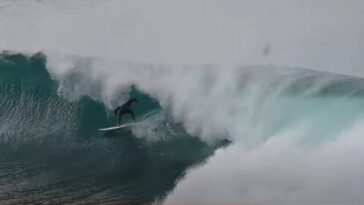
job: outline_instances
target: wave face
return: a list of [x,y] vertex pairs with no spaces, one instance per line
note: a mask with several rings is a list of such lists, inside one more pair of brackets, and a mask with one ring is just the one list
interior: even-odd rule
[[110,111],[101,103],[85,97],[76,101],[71,101],[61,97],[58,93],[59,83],[53,80],[45,68],[47,58],[41,54],[26,56],[19,54],[2,53],[0,61],[0,189],[0,202],[5,203],[117,203],[130,204],[144,204],[162,200],[184,174],[185,170],[191,166],[202,162],[213,152],[214,148],[206,145],[196,138],[189,135],[177,124],[172,121],[166,112],[161,109],[157,102],[145,94],[133,88],[127,94],[138,98],[141,102],[135,109],[137,115],[153,111],[149,116],[145,118],[139,127],[128,131],[102,134],[96,130],[102,127],[109,126],[115,123]]

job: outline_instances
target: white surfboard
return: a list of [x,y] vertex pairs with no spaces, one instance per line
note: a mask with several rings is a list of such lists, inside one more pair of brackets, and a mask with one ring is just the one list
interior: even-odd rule
[[99,129],[99,131],[107,131],[116,130],[130,126],[137,124],[137,122],[133,122],[131,123],[123,124],[121,125],[112,127],[104,128]]

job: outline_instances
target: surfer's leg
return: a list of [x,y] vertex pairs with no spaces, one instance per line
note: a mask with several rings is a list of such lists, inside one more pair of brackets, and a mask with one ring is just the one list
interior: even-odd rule
[[118,125],[120,125],[121,121],[121,117],[122,117],[121,113],[119,113],[118,118]]
[[131,109],[128,109],[124,111],[124,114],[130,114],[134,122],[135,122],[135,116]]
[[121,123],[122,115],[126,114],[125,113],[125,111],[120,111],[118,117],[118,125],[122,124]]
[[130,114],[134,122],[135,122],[135,117],[134,113],[130,110],[129,114]]

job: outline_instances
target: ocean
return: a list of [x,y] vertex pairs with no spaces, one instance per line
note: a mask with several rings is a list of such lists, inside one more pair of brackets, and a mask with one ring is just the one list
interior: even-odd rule
[[[18,1],[0,0],[0,204],[362,204],[364,200],[362,184],[364,177],[364,84],[361,53],[364,49],[362,39],[362,1],[350,0],[351,4],[334,1],[324,4],[309,0],[304,5],[297,1],[217,1],[164,1],[94,0]],[[139,101],[131,107],[140,123],[117,131],[102,132],[97,129],[113,126],[118,122],[113,110],[133,96]],[[132,120],[126,115],[123,122]]]

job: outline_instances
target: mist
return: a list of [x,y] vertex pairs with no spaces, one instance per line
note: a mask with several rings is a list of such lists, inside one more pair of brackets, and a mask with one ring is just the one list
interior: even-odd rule
[[74,54],[85,56],[119,59],[125,61],[172,64],[261,64],[274,64],[301,67],[360,76],[364,75],[362,67],[363,61],[364,42],[362,37],[364,33],[364,3],[359,0],[342,1],[338,0],[298,0],[256,1],[250,0],[238,1],[234,0],[222,1],[217,0],[207,1],[169,1],[165,0],[149,1],[110,0],[102,1],[56,1],[49,3],[42,1],[10,1],[2,0],[0,6],[0,44],[2,49],[30,52],[43,51],[47,53]]

